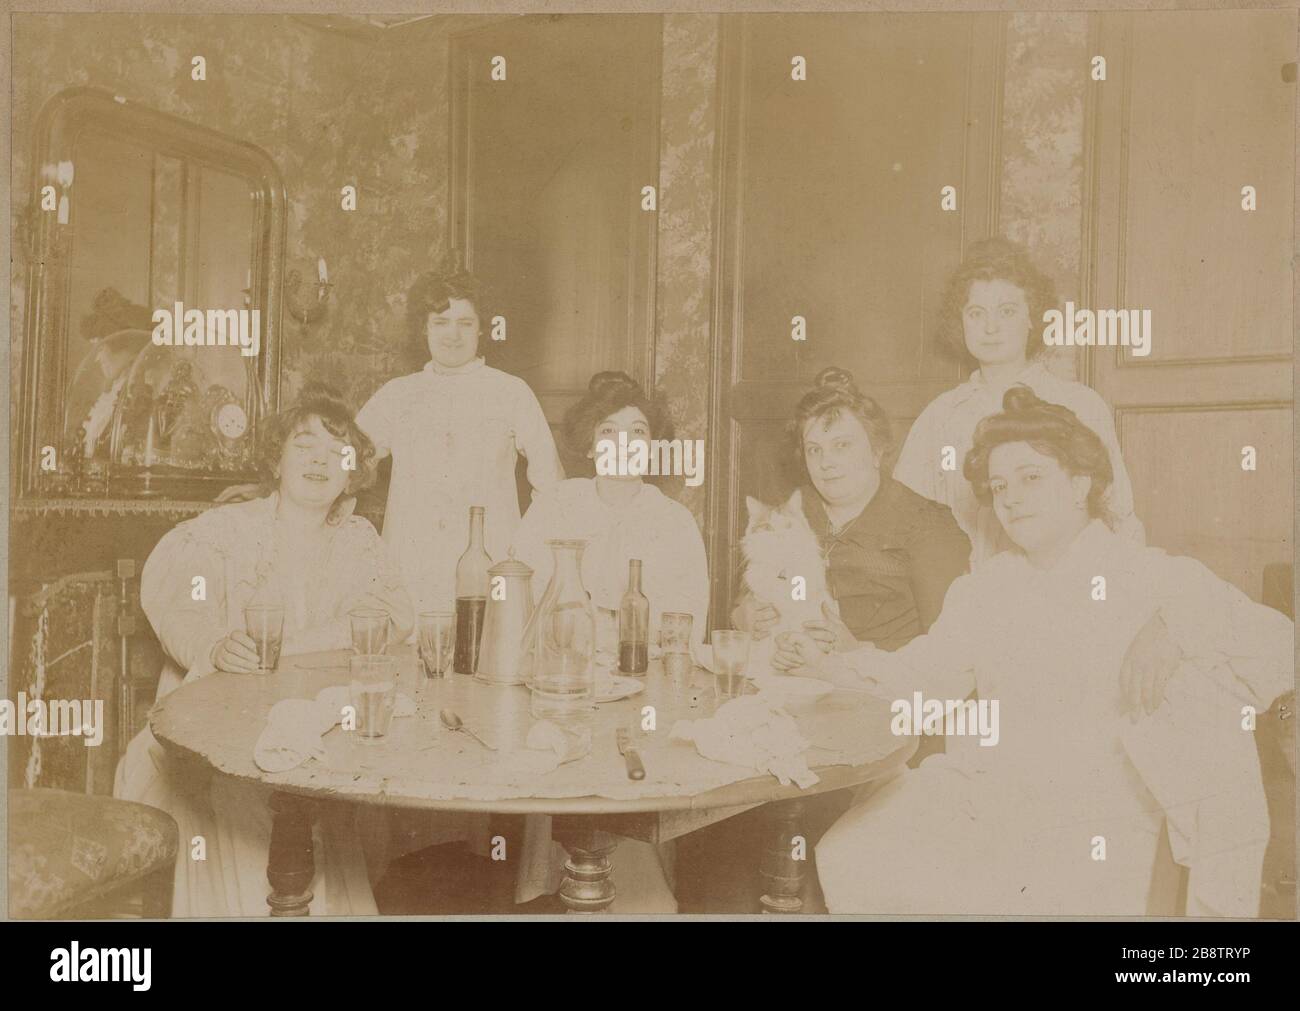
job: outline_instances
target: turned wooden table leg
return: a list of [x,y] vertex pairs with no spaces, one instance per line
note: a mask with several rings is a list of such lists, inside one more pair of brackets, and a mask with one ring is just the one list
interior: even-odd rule
[[268,854],[267,877],[272,889],[267,899],[271,916],[306,916],[313,896],[311,886],[315,873],[312,827],[312,802],[291,794],[274,793],[269,801],[273,816],[271,839]]
[[554,836],[567,851],[569,856],[565,863],[565,875],[558,895],[569,913],[598,913],[607,911],[616,895],[610,858],[617,845],[616,837],[595,827],[594,823],[583,819],[555,819]]
[[767,822],[766,841],[761,855],[760,878],[764,891],[759,900],[764,913],[796,914],[802,912],[803,902],[801,896],[804,873],[809,854],[803,823],[803,803],[800,799],[769,804],[763,811]]

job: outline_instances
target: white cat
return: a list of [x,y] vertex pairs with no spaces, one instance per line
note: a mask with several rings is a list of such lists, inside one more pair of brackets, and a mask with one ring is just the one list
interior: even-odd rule
[[748,524],[741,545],[746,564],[743,580],[745,587],[758,603],[772,605],[780,616],[777,624],[765,638],[752,643],[747,675],[760,676],[774,673],[771,663],[777,634],[790,631],[804,635],[803,622],[825,620],[823,606],[828,605],[832,613],[838,614],[838,608],[828,589],[824,558],[819,543],[804,514],[800,491],[796,490],[783,506],[769,507],[751,497],[746,498]]

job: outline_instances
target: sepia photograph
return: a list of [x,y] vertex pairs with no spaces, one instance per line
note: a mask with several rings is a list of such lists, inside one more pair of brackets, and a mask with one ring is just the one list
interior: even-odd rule
[[[6,788],[4,915],[13,920],[81,921],[302,918],[747,919],[979,918],[1297,920],[1294,502],[1297,8],[1069,9],[1043,4],[772,11],[648,4],[611,13],[472,9],[288,13],[270,4],[244,11],[11,13],[7,664],[0,719]],[[86,980],[92,951],[55,956],[50,979]]]

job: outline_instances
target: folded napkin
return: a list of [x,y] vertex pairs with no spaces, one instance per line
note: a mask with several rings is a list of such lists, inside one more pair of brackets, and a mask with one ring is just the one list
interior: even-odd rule
[[[299,766],[310,758],[324,761],[325,753],[321,738],[342,720],[345,708],[351,705],[350,689],[344,685],[324,688],[314,699],[285,699],[274,704],[267,717],[266,725],[255,744],[254,763],[265,772],[284,772]],[[416,712],[415,703],[406,695],[398,693],[394,710],[394,718],[413,716]]]
[[544,775],[553,771],[562,764],[585,757],[591,751],[591,736],[589,728],[577,733],[565,729],[553,722],[544,720],[534,724],[527,735],[524,749],[506,752],[496,764],[496,772],[507,778],[529,774]]
[[670,734],[673,739],[693,742],[699,754],[712,760],[751,768],[774,775],[783,786],[793,782],[803,789],[819,782],[819,777],[809,769],[804,753],[810,744],[801,734],[793,718],[778,704],[769,697],[759,695],[736,698],[719,706],[712,717],[696,721],[684,720],[675,724]]

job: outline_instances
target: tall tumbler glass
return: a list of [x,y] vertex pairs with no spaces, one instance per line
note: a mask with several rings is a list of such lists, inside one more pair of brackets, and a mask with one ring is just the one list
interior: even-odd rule
[[734,698],[742,694],[745,680],[744,671],[748,660],[750,637],[749,632],[725,629],[717,629],[712,631],[712,645],[717,699],[721,701]]
[[378,608],[358,608],[349,612],[351,627],[353,653],[360,655],[375,655],[384,654],[387,649],[390,621],[389,611]]
[[425,612],[418,615],[418,634],[419,654],[425,675],[429,678],[443,678],[452,667],[454,658],[456,627],[456,615],[452,612]]
[[396,658],[384,655],[368,655],[360,654],[349,657],[350,675],[350,696],[355,715],[355,730],[362,739],[372,741],[387,735],[393,717],[397,693]]
[[693,616],[689,613],[665,612],[660,617],[660,644],[664,673],[675,687],[683,687],[689,684],[693,672],[692,647]]
[[244,608],[246,634],[253,640],[258,656],[258,673],[268,673],[274,670],[277,666],[282,644],[284,608],[279,605],[251,605]]

